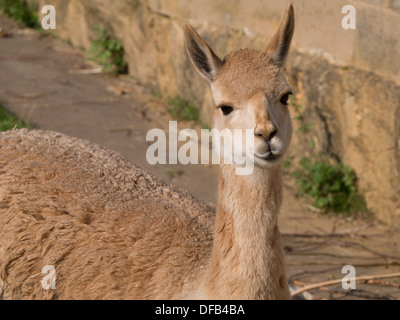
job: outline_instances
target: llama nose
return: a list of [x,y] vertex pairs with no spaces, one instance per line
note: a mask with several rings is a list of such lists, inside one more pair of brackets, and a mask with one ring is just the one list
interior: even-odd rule
[[271,130],[256,130],[255,132],[255,136],[260,137],[261,137],[269,144],[273,137],[276,136],[277,132],[277,130],[278,129],[274,128]]
[[276,136],[277,132],[277,131],[274,127],[274,129],[270,134],[268,138],[268,139],[265,140],[269,143],[272,139],[272,138]]

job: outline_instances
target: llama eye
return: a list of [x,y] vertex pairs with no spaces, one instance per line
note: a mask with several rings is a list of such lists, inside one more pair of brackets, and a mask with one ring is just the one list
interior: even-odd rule
[[233,108],[234,107],[228,106],[223,105],[225,106],[220,106],[220,108],[225,116],[229,115],[233,110]]
[[283,95],[280,100],[280,101],[282,104],[287,106],[288,104],[289,98],[291,94],[292,93],[288,93],[284,95]]

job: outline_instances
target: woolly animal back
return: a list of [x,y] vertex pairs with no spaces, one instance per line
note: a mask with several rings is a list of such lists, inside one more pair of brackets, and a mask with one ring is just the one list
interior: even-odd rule
[[[214,219],[214,209],[195,199],[183,189],[168,185],[133,165],[114,152],[90,143],[53,132],[15,130],[0,134],[0,299],[112,299],[173,298],[183,285],[183,279],[190,280],[196,268],[201,268],[211,252]],[[46,264],[56,268],[56,290],[44,290],[41,285],[42,269]]]

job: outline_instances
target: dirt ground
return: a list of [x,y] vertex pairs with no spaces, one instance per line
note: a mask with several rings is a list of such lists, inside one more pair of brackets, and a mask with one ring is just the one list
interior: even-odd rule
[[[216,201],[218,168],[214,166],[191,165],[187,166],[180,165],[150,166],[145,159],[146,151],[151,142],[146,142],[146,133],[154,128],[168,129],[168,121],[173,120],[166,111],[168,107],[164,101],[153,96],[150,90],[139,85],[133,77],[124,76],[118,78],[98,73],[87,74],[86,70],[92,70],[97,67],[86,61],[84,53],[55,38],[19,27],[11,20],[0,15],[0,66],[0,103],[22,119],[42,129],[57,131],[105,146],[118,152],[135,164],[167,182],[186,188],[195,196],[214,205]],[[340,217],[324,216],[312,210],[308,200],[296,197],[295,183],[290,176],[284,176],[284,201],[280,216],[280,229],[284,238],[286,257],[287,273],[290,283],[298,288],[315,283],[338,280],[338,284],[321,286],[297,297],[309,299],[400,299],[400,276],[357,281],[356,289],[343,290],[341,280],[346,274],[341,272],[344,265],[351,265],[355,267],[357,277],[400,273],[400,231],[375,220],[357,220]],[[179,129],[187,128],[190,123],[179,123]]]

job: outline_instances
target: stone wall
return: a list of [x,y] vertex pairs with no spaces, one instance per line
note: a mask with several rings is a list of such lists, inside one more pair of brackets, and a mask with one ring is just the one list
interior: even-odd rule
[[[291,149],[291,154],[300,157],[307,153],[306,141],[313,140],[317,150],[327,151],[355,169],[359,179],[359,187],[366,197],[368,205],[378,218],[400,227],[400,154],[399,150],[400,136],[400,0],[293,0],[296,17],[296,30],[287,67],[290,82],[296,92],[306,119],[314,124],[306,135],[295,135]],[[144,84],[160,90],[164,96],[180,95],[200,106],[203,121],[210,121],[213,107],[210,92],[206,84],[191,67],[184,51],[182,26],[189,21],[213,47],[218,55],[222,57],[230,51],[245,47],[262,48],[277,29],[288,1],[260,0],[105,0],[37,0],[41,5],[53,4],[57,11],[57,32],[63,39],[70,39],[73,45],[88,48],[95,33],[90,28],[96,25],[103,25],[116,37],[123,41],[131,74]],[[357,30],[344,30],[341,26],[342,6],[352,4],[356,8]]]

